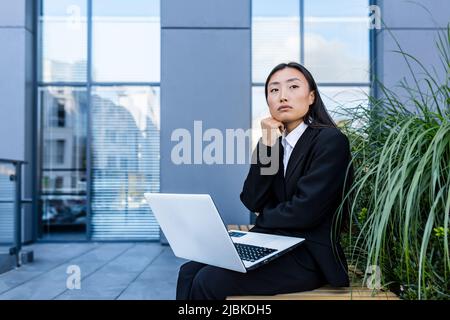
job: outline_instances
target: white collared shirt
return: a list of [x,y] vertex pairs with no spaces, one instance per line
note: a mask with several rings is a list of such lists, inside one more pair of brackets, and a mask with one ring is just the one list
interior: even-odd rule
[[281,143],[282,143],[284,150],[283,162],[284,166],[284,175],[286,175],[286,171],[290,156],[297,142],[308,127],[303,121],[300,125],[299,125],[293,130],[288,134],[286,136],[286,130],[283,132],[282,137]]

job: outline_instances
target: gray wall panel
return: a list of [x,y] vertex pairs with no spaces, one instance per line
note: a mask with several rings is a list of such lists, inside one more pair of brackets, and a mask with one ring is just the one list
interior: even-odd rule
[[251,24],[250,4],[250,0],[165,0],[161,2],[161,24],[163,28],[168,27],[184,27],[191,28],[195,27],[212,28],[249,28]]
[[[194,136],[194,121],[202,120],[203,132],[210,128],[217,128],[225,135],[225,130],[239,128],[246,130],[250,127],[251,97],[250,52],[250,30],[232,30],[204,29],[200,30],[180,29],[162,30],[161,126],[161,192],[204,193],[210,193],[215,201],[226,223],[248,223],[249,217],[248,212],[240,202],[239,195],[249,164],[204,164],[176,165],[171,160],[171,150],[178,143],[170,141],[173,130],[185,127]],[[204,146],[210,143],[204,142]],[[224,162],[226,155],[224,150]]]
[[25,104],[26,96],[25,92],[26,84],[26,74],[25,76],[26,61],[25,57],[26,43],[25,39],[27,31],[22,28],[0,28],[0,43],[7,43],[7,46],[3,46],[0,55],[0,85],[0,94],[1,98],[0,103],[0,158],[8,158],[24,160],[25,114]]
[[449,18],[450,9],[448,0],[379,0],[378,2],[382,10],[382,17],[388,28],[434,28],[438,27],[442,28],[446,28]]
[[[400,53],[393,52],[400,50],[396,42],[398,42],[402,50],[416,58],[431,72],[436,69],[438,79],[444,79],[445,73],[440,61],[436,42],[439,33],[445,34],[444,29],[450,21],[448,13],[450,9],[450,1],[444,0],[424,0],[418,1],[396,0],[380,0],[376,2],[381,8],[381,14],[385,24],[382,29],[377,31],[375,39],[376,52],[375,57],[377,66],[376,71],[376,76],[384,85],[402,95],[405,91],[396,87],[404,77],[414,87],[412,74],[405,60]],[[426,90],[426,83],[422,80],[425,76],[423,71],[418,64],[410,59],[410,64],[414,74],[419,81],[421,89]],[[423,8],[427,8],[430,12]]]
[[[32,149],[32,138],[34,138],[32,113],[34,106],[34,98],[33,94],[35,86],[34,79],[34,48],[33,17],[35,0],[22,0],[14,1],[0,0],[0,42],[2,50],[0,50],[0,94],[1,98],[0,103],[0,158],[9,158],[23,160],[28,162],[23,171],[22,196],[30,199],[33,188],[32,183],[33,176],[31,170],[31,164],[34,160]],[[33,214],[28,204],[23,211],[23,238],[26,242],[32,240],[33,232]]]

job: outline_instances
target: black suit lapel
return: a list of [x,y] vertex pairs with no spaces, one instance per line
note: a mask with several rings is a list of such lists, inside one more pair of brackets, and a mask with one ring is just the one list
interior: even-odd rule
[[287,167],[286,172],[285,180],[287,185],[290,176],[292,175],[296,168],[305,156],[305,152],[309,149],[309,146],[314,135],[314,128],[308,126],[304,133],[301,136],[297,142],[290,156]]

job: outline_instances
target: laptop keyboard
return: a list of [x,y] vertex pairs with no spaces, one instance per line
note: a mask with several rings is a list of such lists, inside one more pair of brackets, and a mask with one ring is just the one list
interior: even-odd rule
[[257,246],[238,243],[234,243],[238,253],[242,260],[246,261],[253,262],[262,258],[278,250],[274,249]]

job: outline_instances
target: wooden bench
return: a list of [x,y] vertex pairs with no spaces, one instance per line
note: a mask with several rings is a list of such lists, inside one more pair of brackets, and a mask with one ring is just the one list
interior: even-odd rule
[[[336,287],[326,286],[310,291],[294,293],[273,295],[269,296],[265,295],[251,296],[233,296],[227,297],[227,300],[399,300],[399,297],[390,291],[376,290],[370,289],[362,285],[362,277],[363,273],[352,266],[349,266],[349,274],[351,281],[351,287]],[[253,225],[228,225],[228,230],[238,230],[247,231],[253,227]]]

